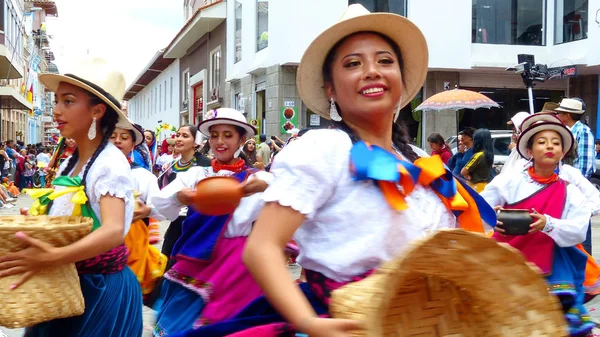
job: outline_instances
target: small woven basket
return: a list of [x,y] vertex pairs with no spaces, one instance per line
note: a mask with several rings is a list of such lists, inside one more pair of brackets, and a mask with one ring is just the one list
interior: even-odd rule
[[[45,269],[41,271],[15,290],[9,290],[10,286],[20,279],[23,275],[16,275],[0,278],[0,325],[10,328],[18,328],[31,326],[38,323],[54,319],[80,315],[84,312],[84,301],[80,286],[78,274],[74,264],[70,264],[58,267]],[[70,216],[13,216],[0,216],[0,256],[27,248],[21,240],[15,238],[15,233],[20,231],[32,237],[46,242],[58,247],[69,245],[90,233],[93,222],[90,218]]]
[[547,285],[535,266],[526,262],[520,253],[508,245],[501,244],[478,234],[456,229],[440,231],[426,239],[417,241],[403,256],[385,264],[372,275],[361,281],[348,284],[332,293],[330,311],[333,317],[359,320],[365,323],[365,331],[355,332],[353,336],[386,337],[431,336],[473,337],[568,336],[568,329],[558,300],[549,293]]

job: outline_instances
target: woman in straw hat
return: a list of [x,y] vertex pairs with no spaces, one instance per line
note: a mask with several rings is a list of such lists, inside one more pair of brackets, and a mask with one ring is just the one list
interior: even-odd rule
[[79,274],[81,287],[85,302],[85,311],[83,315],[41,323],[28,329],[27,336],[140,336],[142,332],[142,298],[138,281],[127,265],[128,250],[122,242],[131,224],[134,205],[133,190],[133,181],[129,164],[122,154],[109,140],[116,127],[132,130],[136,133],[136,139],[143,140],[143,135],[138,132],[120,109],[120,102],[125,91],[125,77],[100,58],[91,58],[82,62],[70,73],[62,75],[54,74],[43,74],[39,76],[40,82],[55,93],[56,101],[53,114],[62,136],[74,139],[78,146],[72,156],[63,162],[53,183],[57,194],[66,189],[83,187],[85,198],[72,192],[53,198],[50,191],[45,199],[54,199],[51,205],[40,201],[42,207],[29,209],[32,214],[46,213],[55,216],[86,214],[93,219],[92,233],[77,242],[63,247],[55,247],[21,233],[16,234],[29,248],[0,258],[0,276],[23,274],[22,279],[12,287],[17,287],[42,269],[59,265],[75,263]]
[[[165,273],[160,299],[156,302],[157,318],[154,336],[170,336],[176,333],[229,318],[261,294],[260,289],[242,262],[242,251],[252,225],[264,203],[260,197],[271,177],[269,173],[255,170],[239,156],[247,139],[256,136],[256,129],[248,123],[242,113],[230,108],[221,108],[209,111],[197,128],[206,136],[215,156],[210,167],[192,167],[188,171],[178,174],[176,179],[161,190],[160,194],[152,199],[158,211],[170,219],[178,218],[180,206],[191,205],[182,226],[182,234],[175,244],[171,253],[175,263],[171,269]],[[196,186],[203,179],[216,176],[226,176],[235,178],[242,184],[246,194],[233,213],[214,216],[203,214],[194,209]]]
[[531,222],[528,235],[505,235],[506,229],[501,222],[496,225],[494,238],[498,241],[507,243],[520,250],[528,260],[538,266],[549,284],[551,292],[557,296],[561,301],[572,336],[586,336],[595,327],[583,305],[586,292],[594,294],[598,292],[599,280],[598,269],[592,257],[586,254],[581,244],[585,239],[592,210],[586,203],[584,197],[577,187],[560,178],[557,172],[560,168],[560,161],[573,145],[573,136],[567,127],[556,117],[550,114],[536,114],[523,121],[522,130],[517,143],[517,150],[522,157],[530,161],[531,165],[526,169],[512,172],[516,174],[501,174],[489,184],[481,194],[490,204],[500,210],[507,209],[530,209]]
[[[317,317],[327,315],[330,292],[350,282],[363,279],[382,263],[396,257],[416,239],[421,238],[438,229],[456,227],[457,219],[463,228],[483,232],[482,216],[495,225],[494,210],[471,189],[454,180],[439,156],[429,157],[421,150],[408,144],[404,129],[394,122],[401,108],[410,102],[421,88],[428,69],[428,53],[424,36],[412,22],[398,15],[386,13],[370,13],[360,5],[350,5],[341,21],[319,35],[306,50],[298,70],[297,84],[303,100],[309,109],[334,122],[337,129],[311,130],[281,150],[271,169],[275,178],[261,198],[267,202],[253,228],[244,253],[244,261],[266,295],[250,305],[232,320],[184,333],[177,336],[221,336],[238,332],[240,336],[293,336],[295,329],[311,336],[350,336],[350,330],[361,329],[361,322]],[[308,282],[297,288],[285,267],[284,248],[294,234],[300,252],[298,263],[305,269]],[[459,207],[446,199],[461,200]],[[459,219],[452,212],[461,208]]]

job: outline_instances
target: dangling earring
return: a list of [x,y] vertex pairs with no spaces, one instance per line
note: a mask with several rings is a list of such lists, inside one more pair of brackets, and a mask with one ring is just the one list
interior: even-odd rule
[[88,131],[88,137],[91,141],[92,140],[96,138],[96,118],[94,115],[93,120]]
[[342,117],[339,114],[335,103],[333,99],[334,98],[330,98],[330,119],[334,121],[338,122],[342,121]]
[[243,146],[240,146],[238,150],[234,153],[234,158],[238,158],[240,155],[243,149]]

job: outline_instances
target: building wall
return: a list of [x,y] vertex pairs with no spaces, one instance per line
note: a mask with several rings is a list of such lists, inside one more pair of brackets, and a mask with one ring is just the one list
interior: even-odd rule
[[[159,122],[163,123],[167,123],[175,126],[179,126],[179,118],[180,92],[179,85],[180,81],[179,74],[179,60],[175,60],[172,64],[165,69],[161,74],[151,82],[135,96],[128,101],[128,112],[131,119],[145,128],[154,129],[158,126]],[[154,92],[161,91],[160,98],[161,105],[159,108]],[[167,84],[167,91],[165,96],[164,90],[165,80]],[[167,100],[165,109],[165,99]],[[171,80],[173,84],[171,89]]]
[[[213,30],[198,39],[198,40],[193,46],[189,48],[185,56],[180,59],[179,67],[180,83],[180,93],[187,89],[189,93],[188,111],[191,113],[194,107],[193,96],[194,98],[193,87],[198,83],[190,83],[190,87],[186,87],[183,76],[186,71],[189,71],[190,77],[198,78],[204,69],[204,72],[200,79],[203,83],[204,87],[204,111],[206,111],[207,103],[209,103],[211,94],[208,90],[210,71],[210,58],[211,52],[220,47],[221,49],[221,70],[219,85],[219,96],[224,98],[225,88],[225,79],[227,70],[226,61],[227,50],[226,39],[226,20]],[[184,111],[183,101],[181,102],[180,111]]]

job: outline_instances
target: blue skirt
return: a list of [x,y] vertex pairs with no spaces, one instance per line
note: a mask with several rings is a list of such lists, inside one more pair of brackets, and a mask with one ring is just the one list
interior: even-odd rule
[[140,337],[143,331],[142,302],[142,295],[139,283],[136,277],[127,266],[123,271],[113,274],[92,274],[80,275],[80,282],[85,303],[85,311],[83,315],[44,322],[27,329],[27,337],[52,337],[56,336],[69,337]]
[[555,244],[554,253],[554,259],[552,267],[552,273],[545,278],[550,286],[550,292],[555,295],[560,299],[571,336],[584,336],[591,332],[595,325],[590,319],[587,309],[583,306],[585,295],[583,284],[585,277],[585,271],[587,259],[586,255],[575,247],[559,247]]
[[154,309],[157,313],[156,324],[153,335],[157,337],[168,336],[179,332],[193,329],[195,321],[200,317],[201,313],[205,306],[204,300],[197,294],[175,282],[165,279],[162,285],[160,298],[156,302]]

